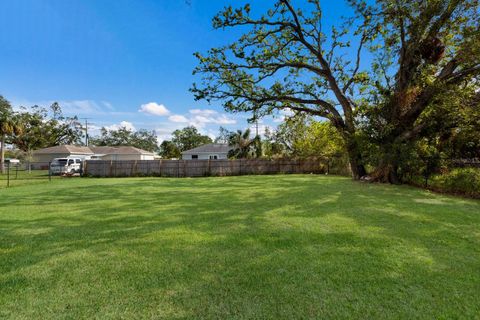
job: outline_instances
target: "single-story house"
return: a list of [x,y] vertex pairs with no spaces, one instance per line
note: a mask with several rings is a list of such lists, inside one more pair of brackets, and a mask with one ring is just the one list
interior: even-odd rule
[[58,145],[60,146],[55,146],[41,149],[33,151],[33,162],[42,163],[46,163],[50,162],[55,158],[59,158],[74,157],[84,159],[89,159],[95,154],[90,148],[85,146],[65,145]]
[[91,159],[108,160],[154,160],[154,153],[130,146],[123,146],[117,147],[103,146],[99,147],[89,146],[62,145],[36,150],[33,153],[33,163],[49,163],[55,158],[60,158],[73,157],[87,160]]
[[156,155],[152,152],[146,151],[135,147],[129,146],[111,147],[107,146],[103,147],[102,146],[98,147],[90,147],[95,154],[94,158],[105,160],[154,160]]
[[182,152],[182,159],[186,160],[199,159],[228,159],[228,154],[232,147],[227,144],[211,143],[212,144],[207,144]]

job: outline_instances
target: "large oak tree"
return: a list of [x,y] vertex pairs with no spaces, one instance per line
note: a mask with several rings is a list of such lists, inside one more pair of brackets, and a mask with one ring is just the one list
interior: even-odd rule
[[478,78],[480,71],[479,5],[477,0],[377,0],[372,3],[359,0],[348,1],[353,13],[328,31],[323,28],[320,0],[299,1],[277,0],[265,14],[257,16],[249,5],[236,9],[227,7],[213,18],[213,26],[217,29],[236,27],[246,31],[237,41],[208,51],[206,55],[195,53],[200,63],[194,72],[202,74],[202,81],[192,87],[196,99],[221,100],[227,110],[250,112],[259,117],[287,108],[299,112],[328,119],[344,139],[353,176],[356,180],[366,174],[360,136],[366,137],[379,146],[380,160],[373,175],[379,181],[398,182],[397,174],[399,146],[414,141],[425,125],[419,120],[426,109],[434,107],[435,103],[457,92],[469,90],[473,95],[478,94]]

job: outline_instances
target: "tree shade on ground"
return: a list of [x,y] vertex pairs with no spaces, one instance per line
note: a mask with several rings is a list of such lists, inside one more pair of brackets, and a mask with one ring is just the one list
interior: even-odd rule
[[27,185],[0,190],[0,318],[12,319],[25,318],[130,318],[247,319],[338,318],[401,319],[476,318],[480,312],[478,293],[480,289],[480,202],[435,194],[406,186],[363,184],[343,177],[307,175],[280,175],[185,179],[145,178],[95,179],[59,179],[47,184]]

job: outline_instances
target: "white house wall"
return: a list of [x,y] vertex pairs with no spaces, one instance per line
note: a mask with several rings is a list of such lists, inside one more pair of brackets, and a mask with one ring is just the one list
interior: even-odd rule
[[[203,154],[198,154],[198,159],[201,160],[209,160],[211,155],[212,157],[216,155],[217,157],[217,159],[228,159],[227,154],[225,153],[201,153]],[[184,154],[186,155],[182,155],[182,159],[187,160],[192,160],[192,155],[190,154]]]
[[101,160],[154,160],[154,156],[152,155],[132,154],[114,154],[112,155],[106,155],[102,157],[101,156]]

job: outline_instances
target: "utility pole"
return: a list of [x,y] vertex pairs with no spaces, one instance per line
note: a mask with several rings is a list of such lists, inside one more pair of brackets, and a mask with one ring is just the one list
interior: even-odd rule
[[88,120],[92,118],[80,118],[84,120],[85,120],[85,144],[87,147],[89,143],[88,130]]

